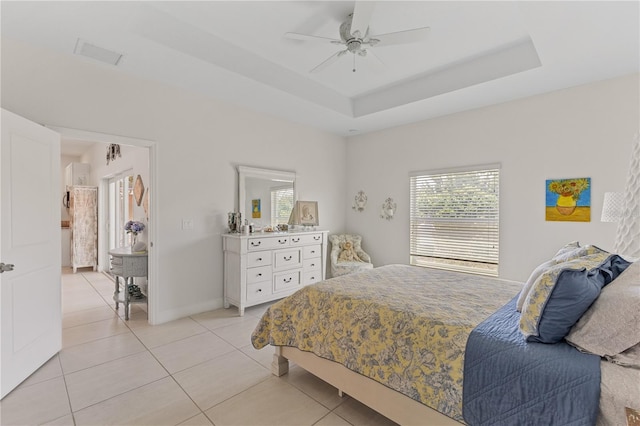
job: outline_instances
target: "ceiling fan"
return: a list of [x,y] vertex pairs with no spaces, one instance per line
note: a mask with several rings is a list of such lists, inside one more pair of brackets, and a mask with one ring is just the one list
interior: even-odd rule
[[315,73],[324,69],[349,52],[353,54],[354,61],[353,72],[355,72],[355,59],[356,55],[364,57],[369,54],[379,62],[383,62],[369,48],[376,46],[386,46],[420,41],[425,39],[431,27],[423,27],[384,34],[374,35],[369,34],[369,24],[373,11],[376,2],[366,1],[356,1],[354,10],[340,26],[339,31],[340,39],[289,32],[284,34],[287,38],[308,41],[317,41],[339,45],[344,45],[346,48],[335,53],[312,69],[309,73]]

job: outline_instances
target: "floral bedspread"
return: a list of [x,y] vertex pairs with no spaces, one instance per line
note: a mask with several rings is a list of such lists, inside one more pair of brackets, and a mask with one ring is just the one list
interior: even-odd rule
[[469,335],[473,328],[515,296],[522,289],[522,284],[475,275],[400,265],[389,265],[356,274],[342,276],[303,288],[296,293],[272,305],[265,313],[251,336],[253,346],[259,350],[267,345],[290,346],[342,364],[352,370],[375,380],[461,422],[464,349]]

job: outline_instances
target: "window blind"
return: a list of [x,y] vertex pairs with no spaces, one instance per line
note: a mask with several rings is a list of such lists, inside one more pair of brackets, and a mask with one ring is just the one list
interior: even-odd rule
[[279,224],[287,224],[291,212],[293,208],[293,189],[290,185],[286,187],[276,188],[271,188],[271,226],[276,226]]
[[411,265],[435,267],[494,276],[498,276],[499,252],[499,166],[488,166],[464,170],[425,172],[414,173],[410,178],[410,261]]

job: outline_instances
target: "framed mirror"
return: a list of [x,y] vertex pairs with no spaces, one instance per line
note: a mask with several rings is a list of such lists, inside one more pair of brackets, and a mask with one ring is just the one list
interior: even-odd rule
[[279,224],[287,224],[290,215],[296,200],[295,172],[256,168],[238,165],[239,201],[238,211],[241,213],[243,222],[253,223],[257,231],[269,226],[275,227]]

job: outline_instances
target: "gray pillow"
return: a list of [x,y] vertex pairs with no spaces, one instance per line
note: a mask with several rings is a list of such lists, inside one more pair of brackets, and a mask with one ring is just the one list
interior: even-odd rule
[[583,351],[607,357],[619,354],[640,342],[640,262],[635,262],[608,285],[604,287],[598,298],[573,327],[565,339],[571,344]]
[[624,366],[633,367],[640,370],[640,344],[635,345],[619,354],[607,357],[608,360],[612,362]]

